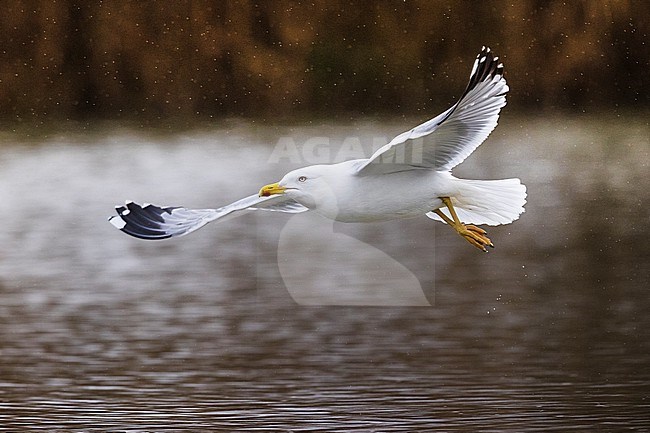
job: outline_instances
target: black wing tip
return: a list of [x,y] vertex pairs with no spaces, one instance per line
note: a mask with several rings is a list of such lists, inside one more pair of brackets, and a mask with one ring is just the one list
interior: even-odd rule
[[167,232],[160,224],[164,222],[163,213],[171,214],[174,208],[164,208],[150,204],[141,205],[132,201],[128,201],[122,206],[116,206],[117,215],[110,216],[108,221],[115,227],[125,233],[137,238],[149,240],[160,240],[172,237],[173,235]]
[[479,84],[487,79],[492,79],[496,76],[502,76],[504,72],[504,65],[499,61],[499,57],[494,55],[494,53],[488,46],[483,46],[474,63],[468,86],[464,94],[466,94]]

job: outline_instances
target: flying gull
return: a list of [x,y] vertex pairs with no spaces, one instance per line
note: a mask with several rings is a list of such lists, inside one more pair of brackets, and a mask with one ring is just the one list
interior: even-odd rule
[[430,218],[447,224],[471,244],[485,252],[493,243],[478,225],[498,225],[511,223],[523,213],[526,200],[526,187],[516,178],[500,180],[471,180],[455,178],[450,171],[467,158],[488,136],[496,126],[501,108],[506,104],[505,95],[509,89],[503,76],[503,65],[489,48],[483,47],[474,63],[467,88],[458,102],[440,115],[398,136],[375,152],[370,158],[350,160],[341,163],[313,165],[290,171],[278,182],[263,186],[257,193],[217,209],[189,209],[181,207],[162,207],[150,204],[141,205],[131,201],[116,208],[117,214],[108,219],[113,225],[129,235],[143,239],[163,239],[186,235],[213,221],[235,212],[258,210],[299,213],[311,210],[333,220],[345,222],[366,222],[415,217],[424,214]]

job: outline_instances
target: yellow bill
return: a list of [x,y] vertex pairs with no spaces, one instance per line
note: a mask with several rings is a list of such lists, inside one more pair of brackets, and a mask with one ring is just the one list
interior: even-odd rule
[[279,183],[274,183],[263,186],[260,190],[259,193],[260,198],[261,197],[267,197],[273,195],[279,194],[283,194],[285,192],[286,188],[279,185]]

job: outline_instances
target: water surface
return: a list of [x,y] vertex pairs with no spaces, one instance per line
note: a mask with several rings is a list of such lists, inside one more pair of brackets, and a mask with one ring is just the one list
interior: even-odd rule
[[[411,125],[404,121],[268,126],[243,123],[172,135],[149,134],[125,130],[57,134],[27,143],[5,133],[0,149],[0,207],[3,217],[0,238],[0,431],[9,431],[363,431],[650,431],[650,240],[648,222],[650,129],[645,119],[504,119],[485,145],[454,172],[460,177],[487,178],[521,177],[530,192],[525,214],[515,224],[489,229],[497,249],[483,255],[442,225],[425,218],[365,225],[333,223],[306,215],[251,214],[206,227],[188,237],[160,242],[137,241],[117,231],[105,221],[114,206],[126,199],[191,207],[216,207],[251,193],[302,162],[269,160],[277,143],[291,139],[300,151],[311,137],[328,137],[331,153],[303,153],[301,158],[332,158],[358,141],[365,149]],[[280,269],[308,269],[289,288]]]

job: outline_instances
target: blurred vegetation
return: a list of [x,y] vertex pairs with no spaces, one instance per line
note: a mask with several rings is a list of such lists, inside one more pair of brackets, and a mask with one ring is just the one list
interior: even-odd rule
[[315,0],[308,2],[282,0],[265,2],[192,0],[184,1],[132,1],[17,0],[5,2],[0,20],[0,120],[37,121],[45,119],[150,118],[275,115],[409,113],[444,108],[463,91],[473,61],[482,45],[489,45],[503,60],[511,90],[508,102],[523,110],[556,109],[576,111],[647,108],[649,104],[649,33],[650,1],[551,1],[529,0],[480,2],[476,1],[381,0],[363,1]]

